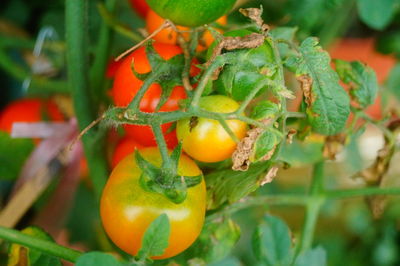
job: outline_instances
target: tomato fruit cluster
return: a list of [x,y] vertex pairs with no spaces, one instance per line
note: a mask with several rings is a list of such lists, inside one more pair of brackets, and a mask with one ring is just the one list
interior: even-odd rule
[[[157,167],[161,167],[163,161],[151,127],[147,125],[136,125],[124,124],[126,135],[117,145],[112,160],[113,170],[102,194],[100,210],[104,228],[111,240],[120,248],[129,254],[136,255],[140,249],[143,236],[150,224],[161,214],[167,214],[171,227],[169,243],[163,254],[152,259],[162,259],[174,256],[189,247],[199,235],[204,222],[206,194],[204,181],[187,189],[187,196],[182,203],[177,204],[161,193],[152,191],[145,186],[140,179],[143,173],[133,152],[137,149],[143,159]],[[175,130],[172,123],[161,124],[165,142],[170,150],[178,144],[177,134],[185,154],[181,154],[177,171],[179,176],[193,177],[201,175],[201,171],[193,160],[188,157],[204,162],[216,162],[228,159],[235,150],[237,143],[221,124],[217,120],[198,117],[191,117],[177,122]],[[154,1],[147,1],[154,10],[146,10],[146,29],[150,33],[158,29],[166,17],[179,24],[178,28],[183,31],[190,30],[183,26],[195,26],[211,22],[220,17],[217,22],[226,25],[226,16],[222,16],[230,9],[235,1],[177,1],[173,2],[165,1],[157,1],[158,6],[154,7]],[[152,71],[146,48],[140,47],[125,58],[112,75],[114,80],[111,94],[115,105],[119,107],[127,107],[141,88],[144,83],[135,73],[144,74]],[[155,36],[153,46],[156,53],[166,61],[184,52],[177,44],[177,33],[171,29],[164,29]],[[199,106],[205,111],[217,113],[234,113],[239,109],[239,103],[224,94],[200,97]],[[152,83],[141,100],[139,106],[140,112],[155,113],[162,94],[161,84]],[[179,111],[181,101],[187,97],[186,90],[181,86],[176,86],[163,106],[157,112]],[[196,6],[196,17],[202,18],[207,17],[203,22],[197,19],[184,21],[178,11],[168,11],[168,15],[164,16],[164,8],[170,5],[176,7],[176,2],[181,2],[180,11]],[[247,124],[238,120],[232,119],[225,122],[238,140],[246,136]],[[207,48],[214,41],[210,32],[205,31],[199,43],[198,52]],[[193,78],[200,70],[193,66],[189,72]],[[208,15],[198,14],[199,9]],[[184,36],[187,42],[190,33]],[[138,4],[140,0],[132,2]],[[198,63],[194,59],[193,64]]]

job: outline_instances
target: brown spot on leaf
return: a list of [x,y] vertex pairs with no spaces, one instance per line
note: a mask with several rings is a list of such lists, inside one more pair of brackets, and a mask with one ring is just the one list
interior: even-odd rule
[[303,92],[304,98],[305,96],[305,101],[308,106],[311,106],[315,100],[315,97],[312,92],[312,85],[313,81],[311,77],[308,75],[304,74],[297,77],[296,78],[300,83],[301,84],[301,88]]
[[[250,156],[252,153],[254,147],[254,143],[255,143],[257,139],[264,130],[261,128],[256,127],[256,128],[251,129],[246,133],[246,137],[241,140],[238,144],[236,149],[232,155],[232,159],[233,163],[232,169],[236,171],[247,171],[249,167],[250,163]],[[276,147],[274,147],[269,153],[264,156],[262,160],[267,160],[271,158],[274,152]],[[266,119],[261,122],[267,125],[274,121],[271,119]]]
[[221,54],[223,49],[227,50],[244,49],[248,48],[246,49],[256,48],[263,44],[265,39],[264,35],[256,33],[251,33],[251,34],[241,37],[224,37],[220,43],[214,48],[213,53],[209,60],[205,64],[206,69],[213,61],[214,61],[217,56]]
[[266,175],[265,176],[260,182],[260,186],[262,186],[268,183],[271,183],[276,176],[279,168],[275,166],[271,168],[270,168]]
[[297,133],[297,130],[293,129],[289,129],[287,134],[287,138],[285,139],[287,139],[287,143],[292,144],[294,135]]
[[338,135],[328,136],[325,138],[325,142],[323,150],[323,157],[331,160],[335,160],[336,159],[336,155],[343,150],[344,145],[346,141],[346,135],[344,134],[336,134]]
[[269,30],[269,26],[266,24],[264,22],[261,16],[262,16],[262,10],[258,8],[245,8],[247,9],[242,8],[238,10],[241,13],[245,16],[251,19],[256,25],[260,27],[263,32],[267,32]]
[[232,155],[232,159],[233,163],[232,169],[236,171],[247,171],[249,167],[250,163],[250,159],[249,159],[253,149],[255,141],[256,141],[258,137],[263,131],[263,129],[259,128],[253,128],[248,131],[246,137],[241,140],[237,146],[236,150],[235,151]]
[[384,147],[378,151],[378,155],[373,164],[369,167],[357,173],[354,177],[361,177],[365,180],[368,185],[374,186],[380,184],[384,175],[386,174],[389,168],[391,159],[395,151],[395,146],[389,144],[387,140]]

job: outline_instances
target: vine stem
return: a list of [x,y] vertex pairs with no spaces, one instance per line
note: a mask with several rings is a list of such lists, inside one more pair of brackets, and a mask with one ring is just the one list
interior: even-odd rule
[[61,246],[53,242],[46,240],[36,238],[22,233],[16,230],[0,226],[0,238],[4,239],[8,241],[22,245],[26,247],[36,249],[47,254],[55,256],[74,263],[77,261],[78,257],[83,254],[79,251]]
[[272,195],[270,196],[265,196],[249,197],[235,204],[232,204],[221,210],[207,216],[206,218],[206,222],[210,222],[215,219],[219,218],[221,216],[227,216],[246,208],[261,205],[261,206],[272,205],[307,205],[309,200],[307,195]]
[[317,221],[320,209],[325,200],[321,195],[323,191],[324,165],[324,161],[320,161],[314,165],[312,181],[311,180],[309,195],[310,200],[307,202],[306,207],[305,219],[304,222],[301,236],[300,241],[297,247],[297,255],[307,250],[311,247],[313,239],[315,228]]
[[200,99],[207,84],[209,80],[214,73],[215,70],[220,67],[224,63],[223,60],[218,59],[222,57],[223,56],[220,56],[215,59],[207,68],[204,73],[195,92],[195,93],[191,102],[191,107],[197,107]]
[[[95,50],[95,58],[93,64],[90,69],[90,76],[91,94],[94,99],[99,103],[102,93],[99,93],[99,90],[103,91],[105,89],[104,82],[105,74],[109,56],[110,52],[111,40],[113,36],[113,32],[103,19],[100,29],[99,33],[99,37],[97,40],[97,44]],[[114,12],[116,5],[116,0],[106,0],[105,3],[104,9],[110,12]]]
[[[91,97],[88,75],[88,58],[89,56],[87,48],[88,24],[87,26],[88,16],[88,9],[87,11],[88,0],[65,0],[66,24],[67,61],[68,83],[73,99],[75,112],[80,130],[84,130],[92,121],[96,119],[97,115]],[[105,158],[103,146],[99,145],[105,132],[92,130],[85,134],[82,138],[85,154],[90,171],[90,175],[97,198],[99,199],[108,175],[107,163]]]

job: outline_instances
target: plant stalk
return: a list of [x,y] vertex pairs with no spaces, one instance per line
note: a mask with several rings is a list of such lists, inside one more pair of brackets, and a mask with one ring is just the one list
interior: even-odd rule
[[61,246],[53,242],[46,240],[40,239],[24,234],[19,231],[0,226],[0,238],[1,238],[14,243],[19,244],[26,247],[35,249],[50,255],[52,255],[74,263],[77,261],[78,257],[83,254],[79,251]]
[[[88,78],[88,58],[89,56],[87,48],[88,24],[87,26],[88,17],[87,10],[88,0],[65,0],[66,10],[66,33],[68,72],[68,84],[73,98],[75,113],[77,117],[80,130],[84,129],[93,121],[97,118],[96,107],[92,101],[91,96]],[[82,137],[84,149],[90,172],[90,176],[93,183],[95,192],[98,199],[100,198],[102,190],[105,184],[108,175],[107,162],[105,158],[103,146],[99,144],[104,136],[104,132],[94,128]]]

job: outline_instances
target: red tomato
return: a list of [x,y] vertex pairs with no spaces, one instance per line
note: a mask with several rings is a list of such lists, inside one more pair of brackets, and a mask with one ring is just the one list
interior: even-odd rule
[[150,8],[146,2],[146,0],[130,0],[130,3],[132,7],[136,12],[139,15],[143,18],[145,18],[147,14],[150,9]]
[[58,108],[56,104],[52,101],[42,99],[32,98],[27,98],[14,101],[5,107],[4,110],[0,112],[0,130],[7,131],[10,135],[12,128],[12,124],[16,122],[28,122],[51,121],[64,121],[64,116]]
[[[141,47],[125,58],[118,69],[115,75],[112,91],[113,100],[116,106],[126,107],[131,101],[144,82],[140,80],[133,74],[131,68],[132,59],[134,62],[134,68],[137,73],[146,73],[150,71],[151,67],[146,56],[145,47]],[[124,125],[126,133],[135,139],[139,144],[146,146],[155,146],[156,142],[152,131],[149,126],[135,125]],[[140,110],[146,112],[154,112],[161,96],[162,89],[160,85],[153,83],[144,96],[140,104]],[[160,111],[173,111],[179,109],[178,102],[186,97],[185,89],[181,86],[176,86],[173,90],[167,102],[161,107]],[[153,46],[163,59],[167,60],[177,55],[182,53],[181,47],[173,45],[154,42]],[[177,145],[177,140],[175,130],[171,130],[167,133],[172,123],[162,124],[162,128],[168,147],[172,148]],[[192,75],[196,74],[199,69],[192,68]]]
[[134,152],[136,148],[139,149],[143,147],[139,144],[138,144],[136,140],[128,136],[126,136],[120,140],[117,144],[114,151],[112,158],[111,164],[112,168],[116,168],[114,167],[123,159],[128,155]]
[[[161,17],[151,9],[147,14],[146,19],[146,28],[149,33],[151,33],[155,31],[164,23],[165,19]],[[161,31],[152,38],[159,42],[171,44],[177,44],[177,34],[172,28],[168,28]],[[196,50],[201,51],[208,48],[208,47],[214,40],[212,35],[209,31],[205,31]],[[216,21],[219,25],[227,25],[227,16],[223,16]],[[182,31],[189,31],[190,29],[186,27],[181,26],[177,26],[178,29]],[[188,34],[183,34],[186,39],[188,38]]]
[[116,61],[112,58],[113,59],[110,59],[107,65],[106,73],[106,77],[110,79],[113,79],[116,73],[116,72],[121,64],[122,61]]

